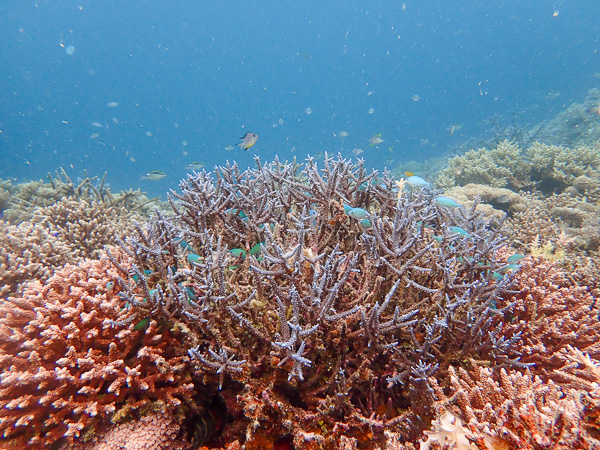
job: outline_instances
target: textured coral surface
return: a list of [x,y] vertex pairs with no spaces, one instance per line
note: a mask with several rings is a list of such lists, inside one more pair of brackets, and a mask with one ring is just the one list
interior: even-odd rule
[[13,445],[48,445],[61,439],[78,437],[85,427],[125,406],[135,409],[146,402],[161,399],[173,408],[190,399],[193,387],[184,369],[182,356],[174,353],[169,345],[171,337],[169,330],[160,330],[156,322],[150,322],[145,330],[134,331],[134,324],[125,325],[113,322],[119,319],[125,303],[118,297],[114,283],[117,279],[116,271],[107,260],[82,262],[79,266],[66,266],[44,284],[31,282],[21,297],[8,299],[0,304],[0,426],[3,436]]
[[[2,222],[5,253],[0,252],[2,293],[23,292],[0,302],[0,428],[6,448],[117,449],[438,449],[600,449],[600,327],[600,268],[594,231],[599,193],[595,168],[580,172],[580,161],[543,160],[545,153],[563,151],[549,146],[539,149],[539,167],[552,166],[543,177],[565,190],[560,194],[529,193],[473,184],[442,194],[429,186],[415,187],[341,158],[326,158],[324,165],[271,162],[243,171],[235,164],[188,176],[172,194],[170,212],[157,210],[151,220],[135,222],[121,206],[139,198],[134,192],[112,197],[86,177],[80,184],[54,179],[51,191],[63,195],[23,209],[29,220],[17,226]],[[527,180],[508,172],[493,177],[515,189]],[[121,246],[100,257],[98,249],[109,239]],[[6,184],[9,195],[26,192]],[[113,224],[127,237],[120,241]],[[445,195],[464,205],[456,207]]]

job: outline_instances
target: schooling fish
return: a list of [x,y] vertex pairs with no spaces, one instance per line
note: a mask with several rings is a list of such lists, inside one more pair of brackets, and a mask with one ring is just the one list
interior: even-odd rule
[[248,132],[243,137],[239,138],[243,141],[237,145],[244,150],[246,150],[256,144],[257,141],[259,136],[257,134]]

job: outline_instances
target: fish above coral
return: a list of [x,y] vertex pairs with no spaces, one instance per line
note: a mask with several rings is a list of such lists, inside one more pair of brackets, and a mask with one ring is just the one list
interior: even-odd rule
[[238,147],[242,149],[246,150],[255,145],[257,141],[259,136],[255,133],[247,132],[244,136],[240,138],[242,142],[238,144]]

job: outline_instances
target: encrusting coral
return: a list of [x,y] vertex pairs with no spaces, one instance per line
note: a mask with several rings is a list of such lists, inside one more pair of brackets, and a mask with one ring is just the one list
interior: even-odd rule
[[[107,259],[99,261],[85,261],[76,266],[68,265],[44,282],[35,281],[28,284],[22,296],[9,298],[0,303],[0,432],[5,443],[16,448],[40,448],[67,439],[71,442],[110,415],[126,414],[150,403],[160,401],[164,407],[171,410],[193,403],[194,388],[185,362],[187,358],[178,341],[178,331],[165,328],[152,319],[142,324],[120,322],[126,311],[126,302],[119,296],[118,273]],[[119,258],[124,266],[127,262]]]
[[128,320],[135,322],[147,317],[184,325],[189,353],[208,393],[220,399],[224,414],[232,418],[216,438],[218,442],[244,442],[247,448],[269,448],[277,443],[304,448],[335,448],[350,439],[360,448],[383,448],[394,440],[417,439],[435,416],[431,378],[443,377],[449,366],[473,357],[491,366],[524,367],[514,349],[520,334],[498,333],[512,305],[500,306],[501,296],[511,290],[512,277],[496,254],[507,245],[497,220],[488,221],[474,209],[442,207],[430,188],[394,191],[394,181],[341,158],[327,158],[322,169],[310,157],[303,166],[276,161],[241,172],[235,164],[216,169],[215,174],[194,173],[181,183],[181,193],[172,193],[173,216],[157,212],[147,225],[125,240],[123,247],[134,262],[128,277],[120,277],[121,294],[131,306]]

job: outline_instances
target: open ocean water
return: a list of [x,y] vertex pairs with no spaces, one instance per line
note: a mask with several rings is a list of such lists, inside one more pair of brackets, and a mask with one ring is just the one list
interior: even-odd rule
[[[581,101],[589,89],[600,86],[600,25],[598,0],[562,1],[358,1],[350,0],[282,2],[248,1],[57,1],[3,0],[0,6],[0,178],[37,179],[62,166],[75,176],[85,169],[94,176],[106,171],[113,190],[139,187],[157,196],[176,186],[193,160],[205,164],[207,169],[235,160],[243,167],[253,164],[255,153],[263,160],[287,159],[341,152],[345,157],[364,157],[368,166],[396,168],[404,161],[441,156],[470,137],[485,134],[491,116],[500,115],[508,122],[515,116],[523,127],[551,118],[574,101]],[[247,131],[260,135],[257,144],[246,151],[235,147]],[[160,170],[167,175],[156,182],[141,179],[145,172]],[[381,133],[382,144],[371,147],[369,139]]]

